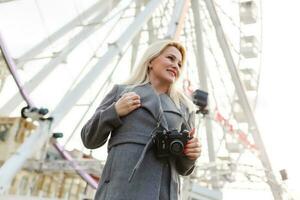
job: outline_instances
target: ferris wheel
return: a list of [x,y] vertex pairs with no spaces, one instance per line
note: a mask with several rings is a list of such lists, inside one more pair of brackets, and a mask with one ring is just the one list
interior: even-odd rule
[[[63,131],[65,136],[60,142],[66,148],[78,147],[83,151],[88,152],[79,142],[79,132],[83,124],[97,107],[103,96],[114,84],[126,79],[133,69],[142,52],[149,44],[158,39],[171,38],[182,41],[186,46],[188,55],[186,71],[184,73],[183,88],[187,93],[192,89],[199,88],[208,92],[210,99],[209,108],[211,113],[204,118],[199,116],[197,127],[199,137],[203,140],[205,162],[200,160],[195,175],[186,181],[186,196],[190,198],[201,198],[201,192],[194,188],[195,184],[205,188],[212,188],[216,199],[221,198],[219,190],[223,188],[241,186],[241,182],[258,182],[263,189],[268,183],[275,200],[281,199],[281,189],[274,175],[260,136],[253,112],[255,108],[259,85],[261,63],[261,0],[214,0],[190,0],[112,1],[84,1],[74,0],[63,4],[49,1],[28,2],[25,8],[34,9],[39,19],[39,24],[31,28],[39,33],[37,42],[25,52],[18,52],[13,56],[24,82],[24,87],[38,105],[48,107],[54,119],[52,126],[54,131]],[[0,107],[0,113],[6,115],[18,112],[25,105],[18,91],[14,91]],[[0,59],[2,96],[12,92],[5,90],[5,81],[9,74]],[[9,2],[0,4],[13,11],[23,3]],[[64,12],[67,8],[72,11],[65,12],[65,19],[59,21],[52,13]],[[26,26],[27,20],[21,21],[20,26]],[[3,31],[8,41],[13,41]],[[96,150],[93,155],[100,154]],[[246,183],[244,188],[250,188]]]

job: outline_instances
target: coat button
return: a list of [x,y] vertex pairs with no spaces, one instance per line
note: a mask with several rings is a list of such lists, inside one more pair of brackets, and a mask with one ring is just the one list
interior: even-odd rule
[[111,181],[107,179],[103,182],[105,183],[109,183]]

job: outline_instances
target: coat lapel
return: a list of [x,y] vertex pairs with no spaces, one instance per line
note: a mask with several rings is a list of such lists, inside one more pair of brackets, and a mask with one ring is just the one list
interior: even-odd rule
[[178,109],[173,101],[169,96],[165,94],[161,94],[160,96],[161,100],[162,108],[164,112],[171,112],[177,114],[182,117],[182,112]]
[[163,116],[163,111],[161,110],[162,106],[161,107],[161,102],[158,95],[154,90],[150,83],[146,83],[146,84],[139,85],[134,88],[133,91],[137,93],[140,96],[141,100],[142,108],[146,109],[153,117],[157,120],[161,119],[161,126],[162,126],[167,129],[167,123],[164,117],[160,117],[162,114]]
[[[170,97],[165,94],[158,95],[153,88],[150,83],[146,83],[144,84],[138,85],[131,88],[129,91],[133,91],[137,93],[140,96],[141,100],[142,108],[143,108],[149,112],[157,121],[161,118],[161,126],[165,128],[166,129],[168,129],[168,124],[166,120],[163,113],[166,112],[171,112],[176,114],[180,116],[181,117],[186,117],[182,111],[177,108],[175,104]],[[163,115],[162,117],[159,116]]]

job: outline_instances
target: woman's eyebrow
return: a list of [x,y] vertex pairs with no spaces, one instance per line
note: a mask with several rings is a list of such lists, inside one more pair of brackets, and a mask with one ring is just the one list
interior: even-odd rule
[[171,55],[172,57],[177,59],[177,61],[178,59],[180,64],[183,62],[177,58],[174,54],[170,53],[169,52],[170,57]]

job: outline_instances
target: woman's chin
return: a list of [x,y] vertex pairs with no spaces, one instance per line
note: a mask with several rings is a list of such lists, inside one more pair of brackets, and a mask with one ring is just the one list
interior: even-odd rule
[[169,85],[174,83],[176,80],[177,79],[169,77],[164,79],[163,78],[163,82],[166,84],[170,84]]
[[172,84],[176,81],[176,77],[173,76],[168,79],[170,83],[171,84]]
[[176,77],[173,75],[169,74],[163,78],[165,79],[165,80],[171,83],[174,83],[176,81]]

